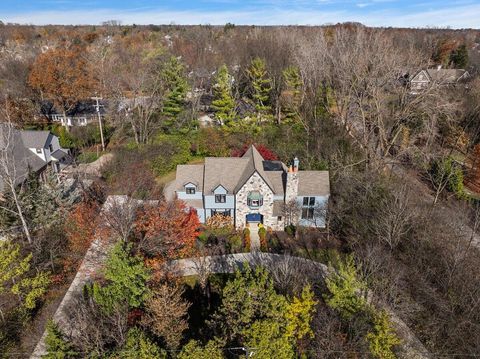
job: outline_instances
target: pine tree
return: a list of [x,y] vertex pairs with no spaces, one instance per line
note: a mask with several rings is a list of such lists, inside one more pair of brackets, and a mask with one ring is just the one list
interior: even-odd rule
[[252,269],[248,264],[244,264],[244,272],[237,271],[234,280],[228,282],[223,290],[222,301],[222,305],[214,315],[211,324],[221,326],[221,330],[226,338],[231,339],[238,339],[245,327],[249,327],[256,320],[270,319],[279,322],[284,322],[284,313],[286,309],[287,302],[284,296],[277,294],[274,289],[273,282],[265,268],[259,267]]
[[388,314],[384,311],[374,315],[374,331],[367,334],[367,339],[370,344],[370,351],[376,358],[381,359],[395,359],[396,357],[392,350],[393,346],[400,344],[400,340],[395,333],[392,327]]
[[268,77],[265,60],[258,57],[252,60],[251,64],[247,70],[247,72],[250,82],[252,92],[252,96],[255,106],[257,112],[262,115],[266,115],[271,112],[271,108],[269,104],[270,96],[272,88],[271,81]]
[[337,258],[337,265],[335,269],[331,266],[330,270],[331,274],[326,279],[326,284],[331,294],[325,298],[327,304],[332,308],[338,310],[343,317],[348,319],[355,314],[365,309],[366,303],[365,299],[362,297],[362,293],[366,288],[365,283],[358,278],[353,257],[354,256],[348,255],[344,261]]
[[149,293],[146,282],[150,277],[150,271],[144,266],[142,258],[130,255],[131,245],[124,245],[123,242],[118,242],[110,253],[106,263],[105,272],[105,277],[109,282],[105,287],[95,283],[91,289],[94,299],[102,308],[105,313],[111,313],[117,306],[125,303],[132,308],[137,308],[141,306]]
[[298,117],[298,113],[302,95],[302,88],[303,84],[298,67],[290,66],[282,71],[284,83],[285,88],[282,94],[282,99],[284,111],[284,117],[286,122],[294,122]]
[[45,293],[50,281],[48,272],[39,272],[33,277],[29,277],[28,273],[30,269],[30,262],[32,258],[32,253],[21,259],[20,246],[9,241],[0,241],[0,293],[9,291],[13,294],[17,295],[21,301],[24,308],[29,309],[34,309],[38,301]]
[[456,50],[451,53],[450,57],[450,61],[454,64],[455,68],[459,69],[463,69],[467,66],[469,59],[468,51],[466,45],[462,43]]
[[165,351],[160,349],[154,342],[149,339],[141,329],[134,327],[129,330],[127,334],[127,339],[123,349],[114,354],[112,358],[133,359],[149,359],[153,358],[162,359],[166,359],[167,355]]
[[43,359],[61,359],[76,358],[77,356],[71,343],[70,343],[65,339],[63,334],[56,323],[51,320],[47,323],[46,330],[47,334],[45,340],[47,354],[42,356]]
[[189,86],[185,74],[185,70],[184,66],[177,58],[172,56],[165,66],[162,72],[162,76],[167,92],[165,102],[164,101],[163,113],[171,123],[176,117],[180,113],[184,110],[187,92],[189,91]]
[[315,311],[315,307],[318,302],[314,298],[314,294],[309,285],[303,288],[300,298],[296,297],[288,304],[285,314],[287,324],[286,325],[286,336],[289,338],[295,338],[299,340],[307,336],[313,338],[314,335],[310,325]]
[[273,358],[282,359],[293,359],[295,355],[293,344],[285,334],[281,325],[278,321],[268,320],[260,320],[255,322],[243,332],[245,339],[245,345],[247,348],[251,348],[255,358],[260,359],[269,359]]
[[199,342],[195,340],[191,340],[182,350],[179,354],[177,358],[180,359],[223,359],[224,357],[222,353],[221,344],[217,340],[209,341],[203,348]]
[[234,119],[236,115],[235,110],[235,100],[232,94],[232,86],[231,82],[232,78],[228,73],[228,69],[226,65],[222,65],[219,69],[216,78],[216,82],[213,88],[214,94],[214,99],[212,102],[212,108],[214,109],[216,117],[224,124],[228,125]]

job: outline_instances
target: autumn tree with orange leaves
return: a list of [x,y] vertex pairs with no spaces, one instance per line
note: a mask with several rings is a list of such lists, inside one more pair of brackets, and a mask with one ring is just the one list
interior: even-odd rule
[[28,80],[30,86],[34,89],[40,92],[43,99],[52,101],[57,108],[62,111],[65,118],[67,112],[74,108],[79,101],[89,98],[94,94],[96,81],[91,72],[89,64],[86,59],[82,56],[82,49],[78,47],[74,47],[70,49],[61,48],[53,49],[39,55],[36,59],[32,67]]
[[91,200],[87,200],[78,204],[69,215],[65,224],[65,231],[70,249],[72,254],[70,260],[65,264],[66,268],[72,262],[78,262],[83,256],[90,246],[95,234],[96,222],[100,208],[96,202]]
[[157,259],[169,259],[191,255],[194,250],[200,224],[196,211],[191,208],[187,208],[183,202],[179,201],[166,202],[162,201],[158,205],[145,207],[139,215],[136,227],[141,237],[140,244],[140,248],[148,258]]

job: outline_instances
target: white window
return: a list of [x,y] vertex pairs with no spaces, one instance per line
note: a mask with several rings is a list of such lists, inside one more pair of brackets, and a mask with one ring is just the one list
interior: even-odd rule
[[253,191],[249,193],[247,197],[247,205],[252,208],[259,207],[263,205],[263,196],[257,191]]
[[301,218],[304,219],[308,219],[310,220],[314,218],[315,210],[315,197],[303,197],[302,210],[302,214]]
[[186,189],[186,193],[189,194],[195,194],[195,192],[196,192],[194,187],[187,187]]

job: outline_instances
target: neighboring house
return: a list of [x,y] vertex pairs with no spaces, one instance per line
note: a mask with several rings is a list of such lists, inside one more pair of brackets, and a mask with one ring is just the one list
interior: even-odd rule
[[[19,130],[0,124],[0,150],[5,151],[6,156],[2,156],[2,160],[10,162],[9,167],[14,169],[16,184],[21,184],[27,177],[30,171],[36,173],[43,179],[46,179],[46,174],[50,171],[57,173],[70,164],[71,160],[68,150],[60,147],[59,138],[48,131],[25,131]],[[0,176],[0,191],[3,191],[3,182]]]
[[325,227],[326,207],[330,193],[328,171],[299,171],[299,162],[296,157],[290,169],[280,161],[265,161],[255,147],[251,146],[242,157],[206,158],[204,164],[186,165],[177,165],[176,179],[165,188],[165,195],[167,200],[179,199],[184,201],[188,206],[196,209],[201,223],[205,223],[208,218],[216,213],[231,217],[236,228],[241,229],[248,223],[259,222],[275,230],[283,230],[286,225],[291,224],[312,227]]
[[410,79],[410,89],[412,94],[416,94],[421,92],[425,90],[434,84],[441,86],[451,86],[467,80],[470,76],[467,70],[459,69],[443,69],[440,67],[433,69],[421,70]]
[[66,127],[85,126],[90,123],[98,122],[98,117],[99,113],[103,120],[105,113],[105,102],[99,102],[98,112],[97,110],[96,102],[88,100],[88,101],[79,102],[73,109],[64,114],[54,108],[51,103],[44,103],[42,107],[42,113],[49,118],[52,122],[59,123],[63,126]]

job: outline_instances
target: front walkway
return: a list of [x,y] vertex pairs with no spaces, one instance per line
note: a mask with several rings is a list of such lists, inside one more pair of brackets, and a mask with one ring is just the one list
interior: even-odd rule
[[260,251],[260,238],[258,233],[259,227],[258,228],[258,223],[249,223],[248,225],[250,232],[250,237],[251,241],[250,246],[250,250],[251,252],[255,252]]

